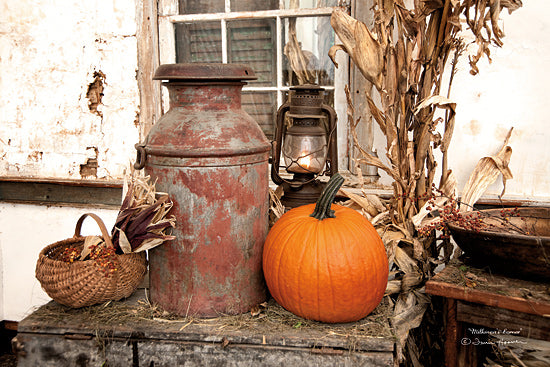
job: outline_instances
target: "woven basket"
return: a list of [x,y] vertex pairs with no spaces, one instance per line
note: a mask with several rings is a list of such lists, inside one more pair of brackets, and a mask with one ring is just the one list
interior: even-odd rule
[[74,237],[54,243],[46,247],[40,252],[36,267],[36,276],[45,291],[52,299],[61,304],[76,308],[87,306],[112,300],[116,301],[130,296],[143,279],[147,271],[147,260],[144,252],[116,255],[116,271],[107,275],[94,260],[67,262],[62,260],[63,251],[69,247],[75,247],[79,251],[83,248],[85,237],[80,235],[83,220],[88,216],[92,217],[100,228],[104,239],[107,245],[113,247],[109,234],[102,220],[96,214],[88,213],[81,216],[77,222]]

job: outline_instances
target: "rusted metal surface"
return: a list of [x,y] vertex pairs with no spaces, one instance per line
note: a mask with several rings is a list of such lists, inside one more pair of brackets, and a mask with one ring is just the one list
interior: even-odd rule
[[[172,211],[178,221],[174,232],[175,240],[158,247],[150,252],[150,276],[151,300],[167,310],[182,315],[213,316],[246,312],[254,305],[262,302],[266,298],[261,266],[261,259],[263,244],[268,228],[268,154],[270,146],[256,122],[241,109],[241,92],[243,75],[254,76],[250,69],[233,65],[172,65],[160,67],[155,78],[170,79],[166,84],[170,95],[170,109],[151,130],[145,143],[137,150],[142,152],[140,159],[147,173],[157,180],[157,190],[169,193],[174,203]],[[208,81],[207,74],[213,69],[215,73]]]
[[179,80],[183,81],[198,80],[205,80],[219,82],[223,80],[232,80],[237,81],[257,79],[252,69],[246,66],[238,64],[224,64],[202,63],[181,63],[179,64],[165,64],[158,67],[153,78],[155,80]]

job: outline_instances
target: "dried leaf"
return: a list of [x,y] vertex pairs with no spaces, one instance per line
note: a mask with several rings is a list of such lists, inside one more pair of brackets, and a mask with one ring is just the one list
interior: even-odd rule
[[162,244],[167,240],[174,239],[176,238],[172,236],[166,236],[162,238],[153,238],[142,241],[140,245],[132,250],[134,251],[132,252],[140,252],[144,251],[149,250]]
[[415,113],[419,113],[423,108],[434,106],[448,110],[449,112],[445,129],[444,135],[441,141],[440,150],[443,152],[447,151],[449,145],[451,140],[454,129],[454,125],[456,110],[456,104],[447,98],[442,96],[437,95],[433,95],[421,102],[416,108]]
[[379,214],[379,212],[377,208],[371,203],[367,197],[358,195],[344,189],[340,189],[339,192],[343,194],[345,196],[349,198],[354,202],[356,203],[368,213],[369,215],[373,217]]
[[420,296],[415,292],[407,292],[405,293],[401,293],[398,298],[394,308],[394,314],[391,320],[393,326],[397,337],[402,346],[404,344],[410,330],[419,326],[422,320],[424,314],[429,304],[429,298]]
[[359,69],[363,76],[380,90],[382,89],[382,82],[384,66],[384,49],[365,24],[353,18],[340,9],[338,9],[332,12],[331,20],[331,24],[336,34],[342,42],[342,44],[333,46],[329,51],[329,55],[336,67],[339,67],[335,60],[335,55],[338,50],[343,50],[347,52]]
[[512,152],[512,148],[506,145],[511,135],[513,128],[511,128],[505,140],[503,147],[496,156],[482,158],[477,164],[470,176],[462,194],[460,209],[462,211],[471,211],[473,206],[491,184],[495,182],[499,175],[502,174],[503,188],[500,196],[504,195],[506,184],[506,180],[514,178],[508,166]]
[[118,229],[119,235],[119,245],[123,252],[124,253],[130,253],[132,252],[132,248],[130,243],[126,235],[123,231],[119,230]]

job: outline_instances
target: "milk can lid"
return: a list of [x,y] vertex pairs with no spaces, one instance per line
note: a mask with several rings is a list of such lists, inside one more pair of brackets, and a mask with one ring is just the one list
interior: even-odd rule
[[234,80],[255,80],[257,78],[253,70],[248,66],[240,64],[208,63],[177,63],[175,64],[163,64],[158,67],[153,77],[154,80],[175,80],[179,81],[192,80],[208,81],[217,80],[223,80],[227,81]]

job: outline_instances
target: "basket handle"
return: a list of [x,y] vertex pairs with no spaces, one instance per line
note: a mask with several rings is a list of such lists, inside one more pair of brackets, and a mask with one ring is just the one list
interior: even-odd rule
[[99,227],[101,231],[103,238],[105,242],[108,247],[114,248],[110,235],[104,223],[100,217],[93,213],[85,213],[78,219],[75,230],[75,237],[81,237],[81,230],[84,219],[89,216],[89,217],[93,218]]

